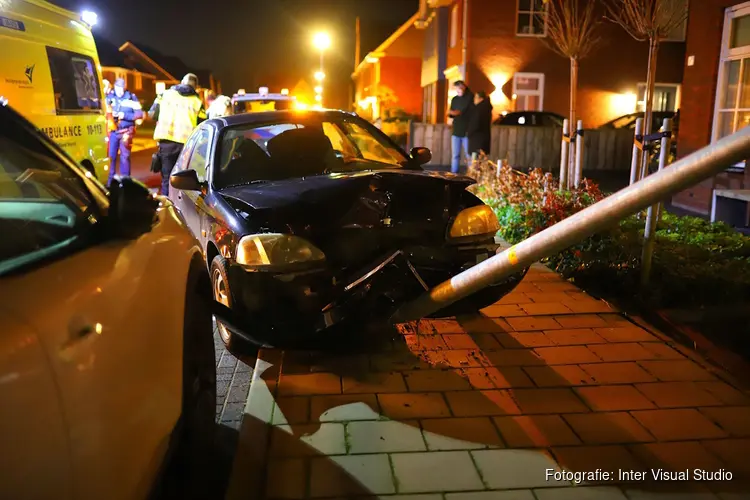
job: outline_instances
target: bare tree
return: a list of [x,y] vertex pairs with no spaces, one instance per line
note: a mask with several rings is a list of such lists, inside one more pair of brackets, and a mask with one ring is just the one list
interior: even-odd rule
[[[622,27],[637,41],[649,41],[649,54],[645,95],[644,134],[649,134],[652,129],[652,111],[659,44],[684,23],[688,15],[687,0],[609,0],[607,18]],[[649,159],[649,155],[644,154],[640,170],[637,174],[637,180],[646,174]]]
[[[599,40],[596,34],[596,28],[599,23],[595,14],[596,2],[592,0],[544,0],[547,9],[546,14],[548,44],[556,52],[570,60],[570,99],[569,120],[571,137],[576,127],[578,76],[579,62],[589,54]],[[563,188],[568,188],[568,179],[559,179]]]

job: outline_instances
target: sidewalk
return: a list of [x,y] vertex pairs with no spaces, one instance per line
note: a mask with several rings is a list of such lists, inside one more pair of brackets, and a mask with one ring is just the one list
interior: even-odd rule
[[[227,499],[380,498],[423,500],[555,499],[746,498],[732,493],[749,491],[750,397],[729,375],[711,368],[693,352],[676,345],[647,325],[640,326],[538,264],[512,294],[475,316],[405,324],[389,331],[362,332],[360,345],[339,346],[338,352],[283,352],[266,348],[260,351],[246,405]],[[671,472],[700,470],[732,474],[732,481],[652,481],[651,468]],[[575,488],[570,478],[549,476],[559,470],[591,474]],[[645,471],[641,479],[621,476],[621,471]]]

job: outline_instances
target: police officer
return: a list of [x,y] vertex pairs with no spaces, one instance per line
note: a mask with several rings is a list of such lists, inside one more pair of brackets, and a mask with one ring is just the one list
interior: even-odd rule
[[136,120],[143,118],[143,111],[140,103],[136,96],[125,88],[126,84],[124,79],[117,77],[112,91],[106,96],[106,102],[108,113],[111,109],[111,124],[109,134],[109,151],[110,167],[108,181],[109,185],[117,171],[117,158],[119,149],[120,165],[120,176],[130,176],[130,160],[133,137],[135,133]]
[[198,80],[196,74],[188,73],[183,78],[180,84],[174,86],[167,90],[157,99],[149,112],[150,117],[157,121],[153,138],[158,142],[158,154],[161,165],[161,194],[166,196],[169,192],[169,178],[172,170],[186,141],[197,124],[206,119],[205,108],[197,92]]

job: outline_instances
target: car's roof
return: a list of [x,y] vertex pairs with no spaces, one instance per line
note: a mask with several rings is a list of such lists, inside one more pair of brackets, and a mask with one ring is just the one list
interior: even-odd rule
[[331,118],[336,118],[356,116],[355,113],[340,110],[326,109],[321,110],[279,110],[237,114],[209,120],[205,123],[210,124],[219,129],[236,126],[244,125],[248,125],[298,119],[310,116],[317,116]]

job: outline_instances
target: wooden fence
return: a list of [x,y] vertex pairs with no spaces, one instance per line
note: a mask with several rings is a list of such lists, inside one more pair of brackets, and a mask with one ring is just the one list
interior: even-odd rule
[[[494,160],[505,159],[513,166],[519,168],[541,168],[546,171],[559,171],[562,134],[561,128],[554,127],[499,126],[495,124],[492,129],[490,158]],[[584,131],[584,156],[583,171],[602,170],[629,171],[631,162],[634,135],[632,130],[619,130],[593,129]],[[437,166],[445,166],[451,164],[451,128],[445,124],[430,124],[411,122],[408,147],[422,146],[431,149],[433,159],[428,165]]]

